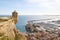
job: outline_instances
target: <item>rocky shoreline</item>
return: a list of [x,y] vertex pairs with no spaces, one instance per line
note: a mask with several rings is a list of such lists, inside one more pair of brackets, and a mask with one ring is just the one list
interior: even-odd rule
[[[3,16],[0,20],[0,40],[60,40],[60,20],[54,21],[56,20],[50,21],[52,20],[45,22],[47,21],[42,22],[40,21],[39,23],[35,23],[35,22],[34,23],[31,21],[32,22],[28,21],[28,23],[25,27],[27,32],[23,33],[19,31],[16,27],[16,24],[18,20],[18,15],[16,11],[15,10],[12,14],[12,17],[4,17],[3,19]],[[33,20],[35,21],[36,21],[37,20]]]
[[[26,28],[27,33],[28,37],[27,35],[28,40],[60,40],[60,28],[59,30],[60,26],[59,28],[60,22],[60,20],[54,21],[53,19],[52,21],[44,22],[36,23],[32,23],[28,21],[28,25],[27,23]],[[56,24],[55,25],[55,23],[56,23]]]

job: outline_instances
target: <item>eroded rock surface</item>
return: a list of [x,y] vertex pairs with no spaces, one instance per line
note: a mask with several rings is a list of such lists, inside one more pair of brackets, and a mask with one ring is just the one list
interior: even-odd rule
[[22,33],[16,29],[16,26],[13,20],[11,18],[10,20],[3,22],[0,23],[0,40],[27,40],[25,36],[22,34],[24,33]]

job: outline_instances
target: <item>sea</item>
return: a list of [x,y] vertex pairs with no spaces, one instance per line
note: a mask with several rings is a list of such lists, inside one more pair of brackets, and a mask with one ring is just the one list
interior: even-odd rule
[[38,20],[42,21],[49,20],[57,18],[58,20],[60,17],[60,15],[19,15],[18,17],[18,21],[16,25],[17,29],[18,29],[22,32],[26,32],[26,31],[25,27],[28,21],[34,20]]

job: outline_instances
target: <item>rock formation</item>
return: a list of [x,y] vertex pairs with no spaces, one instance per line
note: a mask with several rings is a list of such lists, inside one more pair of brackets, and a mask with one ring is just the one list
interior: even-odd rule
[[[0,40],[28,40],[26,39],[25,35],[16,29],[16,23],[17,23],[17,16],[14,10],[14,12],[15,14],[12,15],[12,18],[6,20],[6,21],[3,21],[0,23]],[[5,19],[4,20],[5,20]]]
[[15,25],[17,23],[18,19],[18,14],[15,10],[13,13],[12,11],[12,18],[14,19]]

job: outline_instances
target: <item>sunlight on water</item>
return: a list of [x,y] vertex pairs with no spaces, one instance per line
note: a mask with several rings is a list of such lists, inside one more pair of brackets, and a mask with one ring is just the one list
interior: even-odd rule
[[26,15],[22,16],[21,14],[18,19],[19,19],[17,24],[17,28],[22,32],[23,32],[27,31],[25,30],[25,26],[27,23],[27,21],[36,20],[40,20],[37,22],[41,21],[45,21],[43,22],[55,20],[60,20],[60,16],[55,16],[57,15],[53,16],[48,15],[50,16],[35,16],[27,15],[29,16]]

